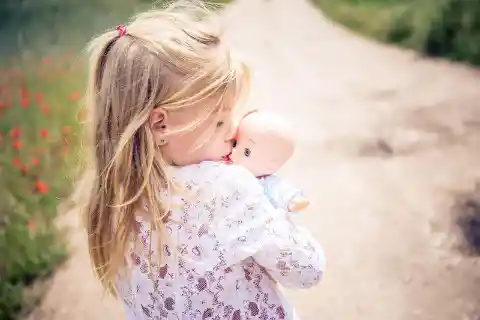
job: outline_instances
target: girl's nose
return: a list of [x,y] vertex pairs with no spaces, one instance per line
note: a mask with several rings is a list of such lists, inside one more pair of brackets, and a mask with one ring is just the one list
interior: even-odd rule
[[233,122],[228,129],[225,136],[225,140],[229,141],[234,139],[236,135],[237,127],[237,126],[235,122]]

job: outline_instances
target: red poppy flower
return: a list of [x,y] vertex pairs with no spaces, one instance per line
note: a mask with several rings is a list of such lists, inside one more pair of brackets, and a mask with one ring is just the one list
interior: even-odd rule
[[23,147],[23,144],[21,140],[17,139],[15,140],[14,140],[12,144],[14,148],[15,149],[19,150],[20,149]]
[[28,87],[27,87],[26,83],[22,81],[22,83],[20,85],[20,98],[23,99],[28,99],[29,97]]
[[46,104],[44,104],[41,108],[41,112],[46,115],[48,115],[50,111],[50,109],[48,105]]
[[47,194],[49,190],[49,186],[47,184],[40,180],[37,180],[35,184],[35,189],[38,193],[43,194]]
[[20,168],[22,166],[22,162],[20,158],[19,157],[15,157],[12,159],[12,163],[14,167]]
[[17,127],[15,127],[11,129],[10,133],[11,137],[15,139],[20,137],[20,136],[22,132],[21,128]]
[[74,91],[72,92],[71,92],[69,96],[70,100],[75,101],[77,101],[80,97],[80,93],[78,91]]
[[39,105],[40,104],[44,101],[44,98],[43,93],[39,92],[37,92],[35,96],[36,101]]
[[42,138],[46,138],[47,137],[49,133],[47,129],[43,128],[45,129],[41,129],[40,132],[40,134]]
[[68,135],[71,131],[71,127],[70,126],[66,126],[62,128],[62,132],[64,135]]
[[39,165],[40,161],[41,160],[37,157],[35,157],[31,159],[31,163],[34,167],[35,166]]
[[21,107],[24,108],[28,108],[30,104],[30,102],[29,98],[22,98],[21,101]]

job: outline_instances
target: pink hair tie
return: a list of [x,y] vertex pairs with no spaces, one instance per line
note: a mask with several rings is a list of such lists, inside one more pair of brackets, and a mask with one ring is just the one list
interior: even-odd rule
[[116,29],[120,32],[119,33],[118,36],[121,37],[127,34],[127,29],[125,25],[118,25]]

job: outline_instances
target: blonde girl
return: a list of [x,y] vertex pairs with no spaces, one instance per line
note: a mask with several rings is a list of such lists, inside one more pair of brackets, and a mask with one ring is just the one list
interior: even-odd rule
[[92,41],[90,47],[90,72],[88,99],[92,117],[91,135],[94,178],[90,196],[85,211],[90,255],[96,273],[103,286],[123,301],[127,320],[154,319],[292,319],[294,313],[278,290],[277,283],[294,288],[308,288],[318,283],[322,276],[324,261],[322,249],[308,232],[294,225],[285,211],[271,207],[255,177],[243,168],[221,162],[231,152],[235,130],[232,113],[240,98],[246,94],[248,75],[246,66],[232,58],[205,8],[197,4],[178,2],[163,10],[151,11],[137,16],[127,25],[105,33]]

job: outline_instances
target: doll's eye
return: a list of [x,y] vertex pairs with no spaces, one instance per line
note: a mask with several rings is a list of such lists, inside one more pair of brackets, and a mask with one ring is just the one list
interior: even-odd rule
[[249,148],[245,148],[244,150],[244,154],[247,158],[248,157],[251,155],[251,150]]
[[217,121],[216,127],[219,128],[223,126],[224,125],[224,121],[219,121],[218,123]]
[[233,148],[236,148],[237,144],[237,140],[233,140]]

